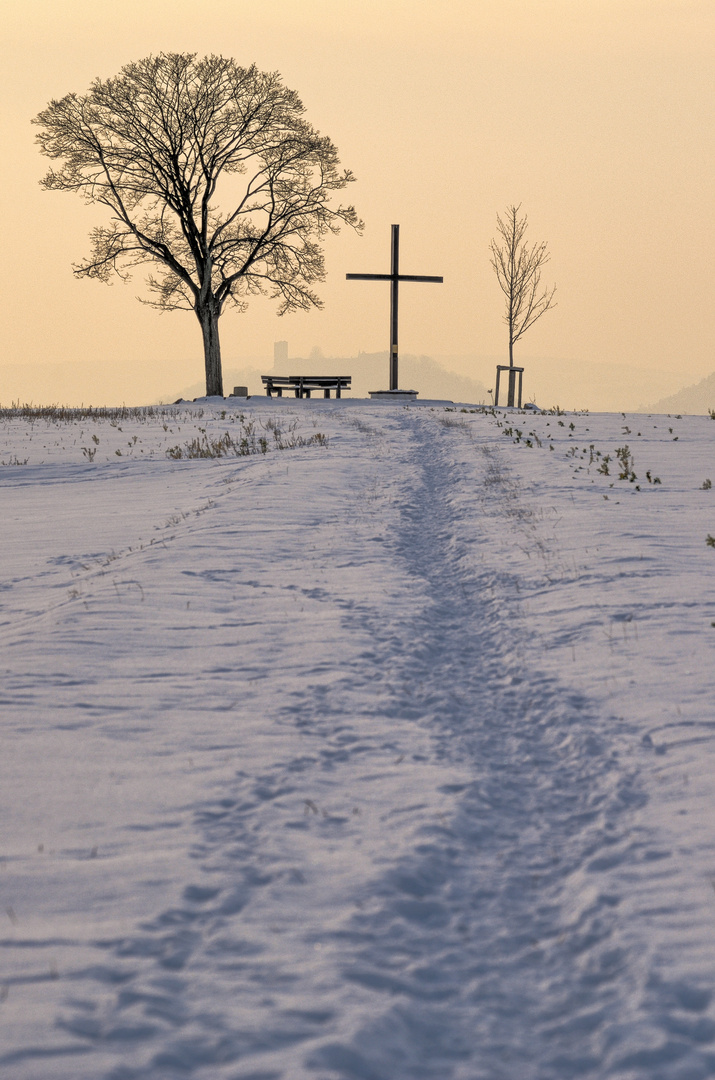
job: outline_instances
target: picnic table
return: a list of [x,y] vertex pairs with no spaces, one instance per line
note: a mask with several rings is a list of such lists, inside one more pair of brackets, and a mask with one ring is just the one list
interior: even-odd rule
[[262,381],[266,389],[267,396],[272,397],[275,391],[276,397],[282,397],[283,389],[293,390],[296,398],[310,398],[313,390],[323,390],[323,398],[330,398],[331,390],[335,390],[335,398],[341,398],[341,389],[350,389],[351,381],[351,376],[311,376],[303,375],[281,376],[263,375]]

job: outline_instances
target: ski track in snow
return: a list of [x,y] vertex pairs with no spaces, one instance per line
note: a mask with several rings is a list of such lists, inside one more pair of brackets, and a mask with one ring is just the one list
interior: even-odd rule
[[[713,465],[710,419],[674,419],[629,417],[651,435],[625,434],[621,416],[557,417],[329,403],[252,403],[240,407],[255,417],[311,418],[331,443],[236,460],[168,462],[162,452],[203,426],[220,434],[227,425],[217,406],[181,414],[181,433],[136,425],[152,460],[88,462],[63,428],[46,457],[2,472],[4,570],[0,590],[4,751],[0,805],[5,822],[0,885],[7,919],[0,954],[0,1073],[21,1080],[529,1080],[699,1080],[715,1075],[713,767],[713,554],[703,542],[713,525],[712,493],[696,489]],[[627,437],[640,468],[662,472],[663,484],[642,489],[597,472],[582,444],[612,453]],[[5,421],[0,456],[32,452],[27,423]],[[526,425],[541,444],[525,447]]]

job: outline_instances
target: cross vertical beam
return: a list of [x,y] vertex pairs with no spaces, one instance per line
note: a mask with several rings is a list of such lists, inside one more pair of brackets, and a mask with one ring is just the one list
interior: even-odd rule
[[399,270],[399,225],[392,224],[391,229],[391,288],[390,321],[391,328],[390,339],[389,370],[389,390],[398,390],[398,324]]
[[390,320],[389,377],[389,390],[398,390],[398,316],[399,282],[405,281],[443,283],[443,276],[400,275],[399,270],[399,225],[392,224],[391,229],[391,274],[346,274],[346,280],[380,280],[391,281]]

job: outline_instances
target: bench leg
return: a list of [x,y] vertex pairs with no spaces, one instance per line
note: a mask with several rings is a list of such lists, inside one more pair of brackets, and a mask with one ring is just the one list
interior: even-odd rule
[[340,386],[339,384],[336,388],[336,398],[340,398],[341,396],[341,391]]
[[330,394],[330,389],[325,387],[324,392],[324,398],[329,399],[331,395]]

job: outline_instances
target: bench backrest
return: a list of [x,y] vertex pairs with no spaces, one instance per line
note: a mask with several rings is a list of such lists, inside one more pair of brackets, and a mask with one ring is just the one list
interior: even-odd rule
[[302,386],[310,385],[318,387],[334,386],[349,387],[351,382],[351,376],[268,376],[261,376],[264,385],[272,384],[286,386]]

